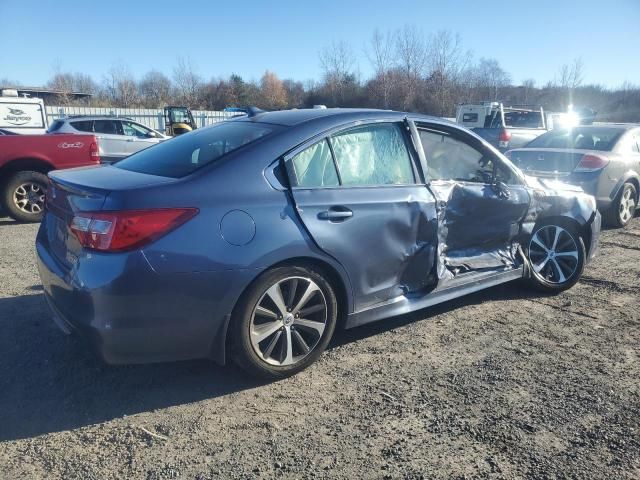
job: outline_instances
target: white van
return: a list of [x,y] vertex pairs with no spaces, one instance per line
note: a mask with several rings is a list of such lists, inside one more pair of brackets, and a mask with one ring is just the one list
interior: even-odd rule
[[48,127],[46,114],[43,100],[39,98],[19,97],[18,92],[14,89],[5,89],[0,92],[0,128],[12,132],[20,134],[44,134]]

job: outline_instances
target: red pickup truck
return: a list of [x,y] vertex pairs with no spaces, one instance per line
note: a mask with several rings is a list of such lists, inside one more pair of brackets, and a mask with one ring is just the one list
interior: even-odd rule
[[34,222],[40,221],[43,215],[44,202],[48,181],[46,174],[52,170],[100,164],[98,141],[94,135],[59,134],[55,135],[0,135],[0,205],[2,210],[17,221]]

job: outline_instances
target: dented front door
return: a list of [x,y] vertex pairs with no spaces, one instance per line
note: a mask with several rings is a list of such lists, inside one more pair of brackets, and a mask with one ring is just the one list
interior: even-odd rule
[[418,136],[429,187],[437,201],[438,223],[438,275],[441,282],[461,274],[477,271],[512,269],[519,264],[518,243],[522,222],[530,203],[529,193],[516,171],[478,139],[459,130],[443,126],[418,123],[412,134]]
[[342,264],[350,277],[356,310],[360,310],[410,292],[422,291],[435,284],[435,256],[437,240],[435,201],[431,193],[420,180],[414,165],[406,130],[402,124],[390,123],[359,127],[336,134],[296,153],[286,160],[296,209],[309,234],[322,250]]

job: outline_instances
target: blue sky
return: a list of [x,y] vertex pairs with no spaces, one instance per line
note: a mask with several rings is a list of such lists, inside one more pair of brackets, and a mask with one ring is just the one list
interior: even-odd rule
[[579,56],[584,60],[586,82],[615,87],[626,81],[640,85],[640,0],[599,0],[565,1],[531,0],[425,1],[381,0],[263,1],[244,0],[226,1],[98,1],[0,0],[0,34],[4,40],[0,55],[0,76],[31,85],[43,85],[58,66],[61,70],[88,73],[98,82],[115,63],[124,64],[137,77],[154,68],[170,75],[179,55],[189,57],[200,75],[206,79],[237,73],[248,79],[258,79],[267,68],[281,76],[304,81],[320,77],[318,52],[333,41],[348,41],[358,57],[359,72],[366,78],[370,71],[364,48],[374,29],[394,30],[406,24],[414,25],[427,34],[444,28],[461,34],[465,48],[473,50],[475,57],[495,57],[512,76],[515,83],[531,77],[541,84],[553,78],[561,65]]

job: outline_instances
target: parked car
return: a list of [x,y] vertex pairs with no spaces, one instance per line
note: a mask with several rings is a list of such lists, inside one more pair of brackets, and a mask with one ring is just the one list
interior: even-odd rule
[[100,164],[98,141],[94,135],[61,135],[57,136],[39,135],[0,135],[0,205],[7,214],[16,220],[27,222],[36,222],[42,220],[46,190],[48,184],[47,173],[52,170]]
[[55,320],[64,332],[83,332],[109,364],[210,357],[223,364],[230,357],[249,372],[272,379],[296,373],[316,360],[329,342],[340,317],[347,328],[420,309],[508,281],[527,278],[532,286],[555,293],[574,285],[597,248],[600,220],[593,197],[570,185],[528,177],[480,137],[452,123],[432,117],[387,111],[340,109],[306,109],[263,113],[250,110],[247,116],[185,134],[107,167],[50,172],[51,187],[46,214],[37,236],[38,265],[44,291]]
[[526,148],[512,150],[506,154],[518,166],[527,173],[538,177],[555,178],[582,187],[584,191],[596,197],[598,207],[607,221],[613,226],[625,227],[633,217],[638,206],[638,195],[640,191],[640,126],[625,124],[608,124],[606,125],[580,126],[570,129],[555,130],[539,137],[528,144]]
[[545,114],[542,107],[506,107],[500,102],[483,102],[481,103],[468,103],[459,105],[456,114],[456,122],[472,130],[502,152],[507,150],[524,146],[535,138],[548,131]]
[[100,156],[104,163],[111,163],[170,138],[163,134],[130,119],[110,116],[98,116],[94,117],[84,116],[74,116],[55,120],[47,132],[52,134],[67,133],[93,133],[100,139]]
[[16,89],[3,89],[0,93],[0,128],[14,133],[29,134],[44,134],[47,128],[47,119],[43,99],[32,97],[20,97]]

